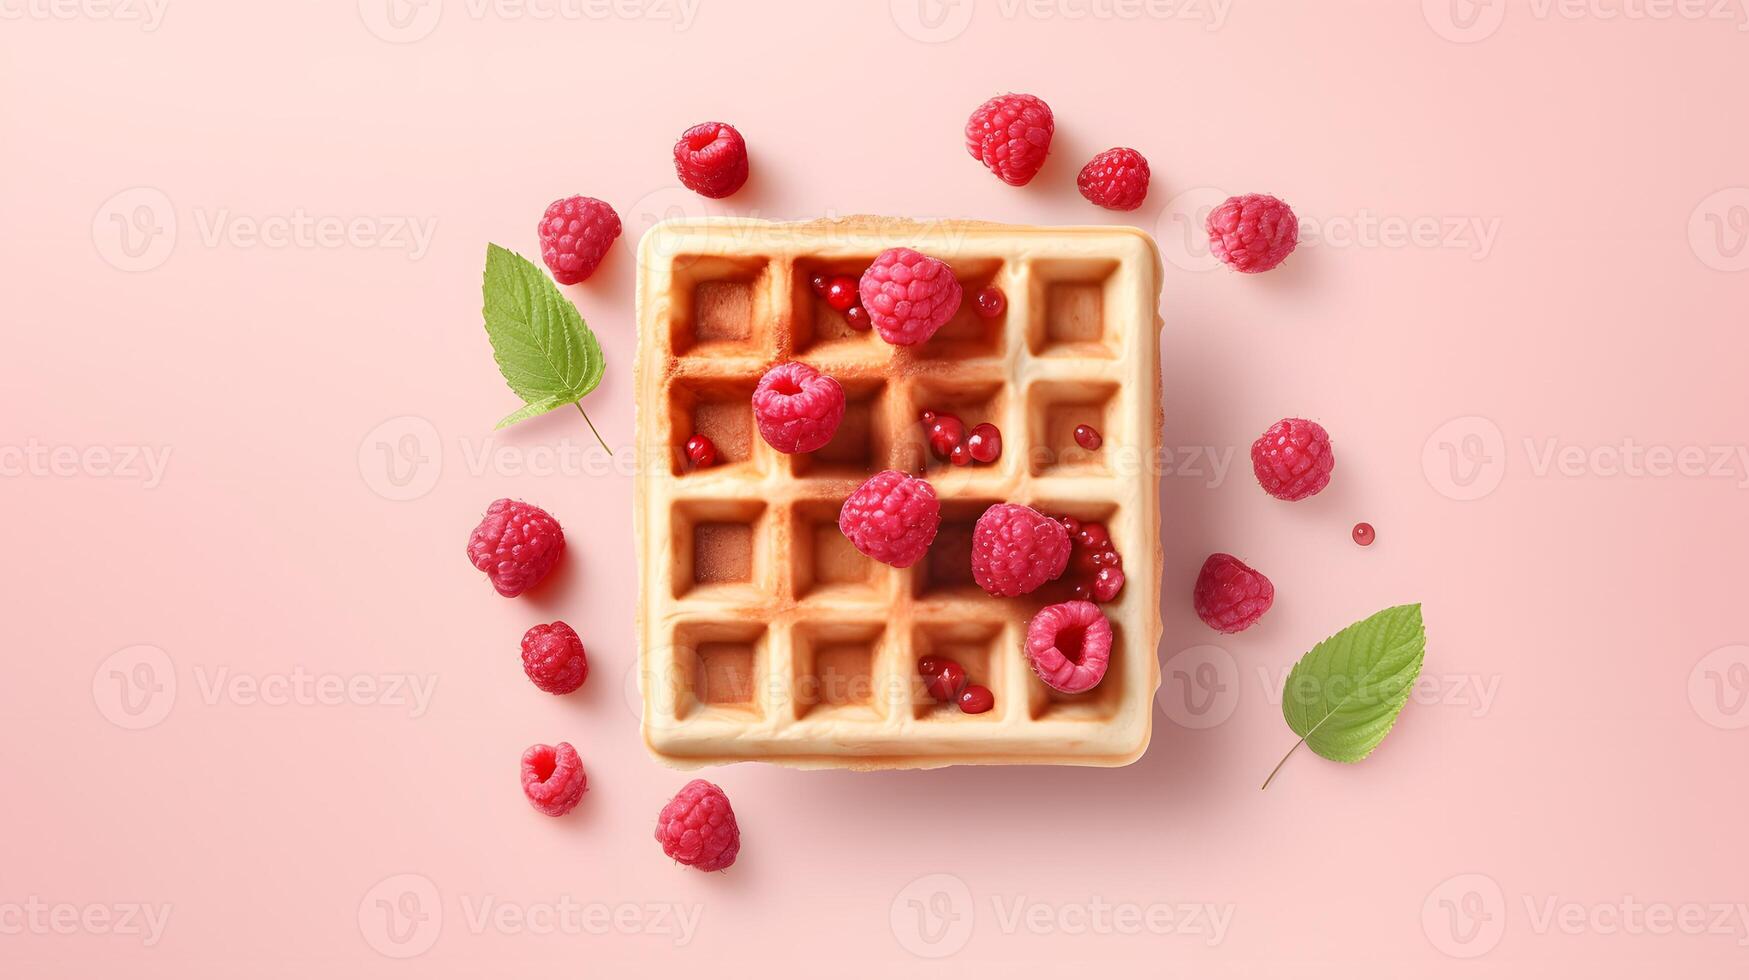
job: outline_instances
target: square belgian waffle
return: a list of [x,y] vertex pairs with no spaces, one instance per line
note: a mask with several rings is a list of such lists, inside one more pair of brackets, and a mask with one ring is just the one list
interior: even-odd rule
[[[1128,764],[1148,746],[1158,671],[1160,548],[1156,454],[1160,430],[1158,355],[1160,264],[1152,240],[1134,228],[1037,227],[856,217],[788,224],[745,219],[679,219],[651,228],[639,247],[636,530],[640,558],[639,673],[645,741],[657,758],[678,768],[753,759],[801,767],[903,768],[975,763]],[[982,510],[997,502],[1025,503],[1049,514],[1104,521],[1123,557],[1127,583],[1116,601],[1102,605],[1116,634],[1109,672],[1096,688],[1076,696],[1058,693],[1035,678],[1021,650],[1025,624],[1039,607],[1068,597],[1061,581],[1016,599],[993,598],[971,581],[970,532]],[[905,245],[948,262],[965,289],[961,310],[928,343],[903,349],[852,327],[809,288],[815,273],[859,275],[880,251]],[[867,477],[889,467],[925,476],[942,500],[943,524],[929,554],[909,569],[894,569],[857,553],[836,527],[841,502]],[[749,399],[764,371],[785,360],[800,360],[839,380],[847,395],[847,413],[832,443],[811,454],[781,455],[758,436]],[[929,454],[919,416],[925,408],[1000,427],[1003,454],[992,464],[957,468]],[[916,661],[929,653],[951,657],[994,694],[995,708],[975,716],[935,702],[923,691]],[[681,447],[697,431],[718,446],[718,465],[694,471]],[[979,317],[974,298],[992,282],[1008,297],[1002,316]],[[1072,438],[1078,424],[1092,424],[1104,437],[1097,451],[1083,450]]]

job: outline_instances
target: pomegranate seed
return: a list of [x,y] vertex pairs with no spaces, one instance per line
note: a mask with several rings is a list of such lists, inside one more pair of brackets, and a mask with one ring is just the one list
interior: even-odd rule
[[985,318],[993,318],[1000,315],[1004,312],[1006,304],[1005,296],[1001,289],[994,285],[989,285],[980,290],[976,298],[976,304],[979,315]]
[[920,675],[925,678],[933,677],[939,673],[945,664],[951,662],[945,659],[931,656],[927,656],[919,659],[917,668]]
[[1103,442],[1101,434],[1091,426],[1083,424],[1077,426],[1073,433],[1074,439],[1079,446],[1089,451],[1097,450]]
[[853,305],[845,311],[846,320],[852,328],[859,330],[869,330],[872,324],[866,311],[861,305]]
[[842,313],[847,311],[858,302],[858,286],[856,281],[847,276],[834,276],[829,280],[824,295],[827,304],[835,310]]
[[994,704],[993,694],[988,688],[980,685],[970,685],[958,696],[958,704],[962,712],[969,714],[979,714],[990,710]]
[[1077,536],[1081,528],[1081,522],[1073,517],[1065,516],[1060,518],[1060,522],[1072,540]]
[[975,426],[971,431],[966,441],[966,448],[973,460],[982,463],[994,462],[1001,454],[1002,440],[1000,431],[995,425],[986,422]]
[[1084,601],[1094,601],[1094,595],[1091,586],[1085,581],[1076,581],[1071,588],[1071,595],[1073,599]]
[[965,436],[965,427],[958,417],[943,413],[934,417],[928,424],[927,436],[931,449],[938,458],[948,459],[956,448],[963,443]]
[[697,468],[706,468],[714,465],[717,460],[717,451],[715,445],[708,437],[701,434],[693,434],[684,445],[685,453],[689,461]]
[[824,297],[826,293],[829,280],[824,274],[814,274],[810,280],[810,285],[813,292],[818,296]]
[[1360,546],[1370,546],[1375,539],[1375,530],[1370,523],[1362,522],[1356,524],[1352,531],[1353,540]]
[[925,426],[931,425],[937,418],[936,413],[930,410],[924,409],[920,415],[920,419]]
[[924,677],[925,689],[936,701],[944,703],[954,700],[965,687],[967,682],[967,677],[963,668],[952,660],[942,660],[938,672]]
[[1121,591],[1127,579],[1120,567],[1108,565],[1099,569],[1094,578],[1092,589],[1096,602],[1111,602]]
[[953,447],[949,455],[949,461],[956,466],[970,466],[974,461],[967,444],[963,442]]
[[1075,543],[1095,552],[1107,549],[1112,543],[1107,530],[1103,524],[1095,522],[1085,522],[1075,537]]

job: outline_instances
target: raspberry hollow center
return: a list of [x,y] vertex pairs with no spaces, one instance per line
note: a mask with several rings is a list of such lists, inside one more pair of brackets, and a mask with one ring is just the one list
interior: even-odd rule
[[1080,665],[1082,659],[1086,634],[1085,627],[1079,626],[1073,626],[1065,629],[1057,634],[1054,644],[1060,653],[1072,664]]

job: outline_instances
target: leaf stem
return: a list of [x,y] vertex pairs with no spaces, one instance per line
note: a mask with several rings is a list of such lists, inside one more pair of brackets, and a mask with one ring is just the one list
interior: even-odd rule
[[580,403],[572,403],[576,405],[592,432],[596,437],[604,450],[611,457],[613,453],[595,427]]
[[1301,737],[1271,772],[1260,789],[1266,790],[1268,786],[1287,761],[1301,746],[1305,744],[1306,739]]

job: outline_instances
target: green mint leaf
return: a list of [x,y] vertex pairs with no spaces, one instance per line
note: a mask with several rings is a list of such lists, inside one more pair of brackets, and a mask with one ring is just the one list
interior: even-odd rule
[[1426,639],[1420,604],[1390,607],[1346,628],[1318,644],[1300,659],[1288,676],[1281,701],[1287,723],[1303,743],[1324,758],[1347,763],[1359,762],[1372,752],[1393,727],[1423,666]]
[[598,340],[575,308],[539,266],[509,250],[489,243],[483,281],[484,321],[494,356],[507,385],[527,404],[498,423],[500,428],[578,401],[598,387],[606,366]]

